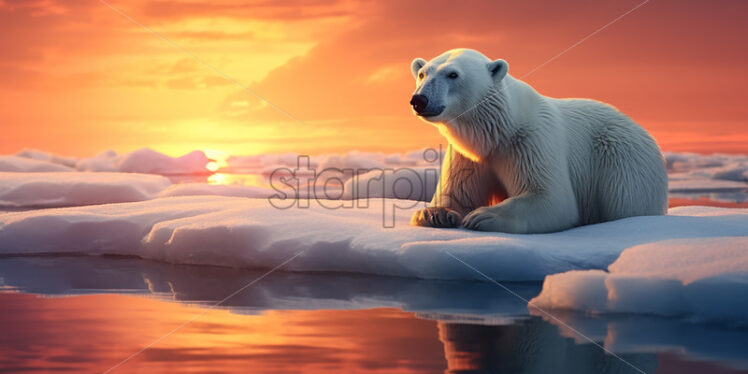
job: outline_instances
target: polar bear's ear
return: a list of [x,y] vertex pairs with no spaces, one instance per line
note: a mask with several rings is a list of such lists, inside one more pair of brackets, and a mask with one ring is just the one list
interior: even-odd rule
[[415,79],[416,77],[417,79],[419,70],[428,62],[422,58],[417,58],[412,61],[411,66],[412,73]]
[[495,82],[501,81],[508,72],[508,63],[501,59],[499,59],[488,63],[488,67],[489,71],[493,78]]

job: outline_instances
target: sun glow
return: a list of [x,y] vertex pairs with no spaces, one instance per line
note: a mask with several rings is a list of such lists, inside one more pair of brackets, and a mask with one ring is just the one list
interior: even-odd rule
[[211,161],[206,164],[206,169],[212,172],[215,172],[221,169],[228,167],[228,163],[227,161],[230,155],[226,152],[218,150],[211,149],[207,149],[203,151],[206,155]]

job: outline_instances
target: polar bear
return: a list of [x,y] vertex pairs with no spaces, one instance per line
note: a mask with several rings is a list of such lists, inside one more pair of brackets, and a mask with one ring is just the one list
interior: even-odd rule
[[420,58],[413,60],[411,67],[417,86],[410,103],[416,115],[436,127],[449,142],[437,190],[428,208],[416,212],[410,221],[414,225],[433,227],[463,227],[475,230],[514,233],[541,233],[558,231],[577,226],[642,215],[663,215],[667,208],[667,177],[662,153],[655,141],[644,129],[610,105],[587,99],[557,99],[541,95],[530,86],[508,74],[508,63],[501,59],[492,61],[478,51],[455,48],[427,62]]

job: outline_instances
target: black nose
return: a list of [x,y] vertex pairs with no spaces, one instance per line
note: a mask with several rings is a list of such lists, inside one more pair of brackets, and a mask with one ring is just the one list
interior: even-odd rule
[[424,95],[417,94],[412,96],[410,103],[413,107],[414,109],[417,113],[421,113],[427,108],[429,100],[428,99],[425,95]]

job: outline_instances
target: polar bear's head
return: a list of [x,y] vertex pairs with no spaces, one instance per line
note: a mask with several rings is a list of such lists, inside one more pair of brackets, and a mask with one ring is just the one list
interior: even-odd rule
[[416,89],[410,102],[415,114],[426,121],[434,123],[445,123],[461,115],[479,104],[488,94],[492,87],[503,79],[508,71],[508,64],[503,60],[492,61],[482,54],[476,51],[467,49],[455,49],[446,52],[428,62],[421,58],[414,59],[411,65],[412,73],[416,80]]

